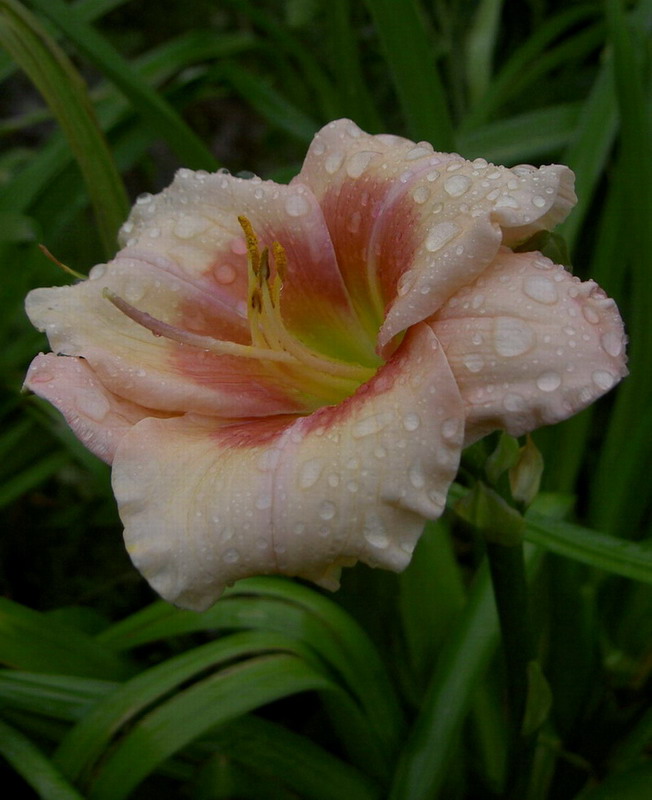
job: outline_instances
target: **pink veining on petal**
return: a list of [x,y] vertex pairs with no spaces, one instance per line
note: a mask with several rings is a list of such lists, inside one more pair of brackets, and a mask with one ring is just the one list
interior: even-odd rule
[[360,561],[398,571],[406,566],[421,531],[424,517],[435,518],[443,511],[447,489],[457,469],[464,429],[462,402],[441,347],[426,324],[412,329],[391,361],[354,395],[336,406],[323,407],[311,415],[227,423],[201,416],[167,421],[146,420],[135,426],[121,444],[114,466],[114,488],[125,527],[125,539],[133,560],[160,594],[172,601],[198,610],[215,602],[225,585],[246,575],[276,573],[302,576],[334,589],[340,567]]

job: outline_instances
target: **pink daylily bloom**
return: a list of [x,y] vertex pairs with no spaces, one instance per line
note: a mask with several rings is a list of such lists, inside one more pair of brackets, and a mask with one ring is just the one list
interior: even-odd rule
[[399,571],[407,565],[425,520],[440,516],[464,446],[498,427],[517,435],[574,414],[613,386],[626,374],[624,329],[615,304],[592,282],[583,283],[537,252],[513,252],[516,245],[563,220],[575,202],[572,171],[563,166],[504,168],[443,153],[395,136],[369,136],[348,120],[330,123],[315,136],[300,174],[288,185],[180,169],[172,185],[157,196],[140,197],[121,233],[122,249],[111,263],[94,267],[87,280],[72,286],[34,290],[26,300],[30,320],[47,334],[54,353],[35,357],[25,385],[58,407],[82,443],[112,466],[114,487],[130,556],[151,584],[165,599],[188,608],[205,609],[235,580],[254,574],[284,573],[337,589],[340,569],[358,561]]

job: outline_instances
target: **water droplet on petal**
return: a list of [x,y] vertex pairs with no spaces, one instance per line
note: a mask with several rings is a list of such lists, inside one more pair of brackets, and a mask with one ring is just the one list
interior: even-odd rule
[[353,424],[352,435],[355,438],[362,438],[369,435],[378,433],[382,430],[390,423],[393,418],[392,414],[388,412],[383,412],[365,418]]
[[339,151],[334,151],[327,156],[324,163],[324,169],[331,175],[336,173],[340,168],[344,160],[344,154]]
[[623,340],[622,335],[614,331],[610,331],[602,335],[601,340],[601,345],[607,354],[613,357],[617,357],[621,355],[623,348]]
[[582,305],[582,311],[583,315],[588,322],[592,324],[598,324],[600,321],[600,315],[598,311],[590,305]]
[[611,373],[605,370],[595,370],[592,374],[592,380],[599,389],[605,391],[611,388],[615,382],[615,376]]
[[299,194],[293,194],[286,198],[285,205],[285,209],[288,214],[293,217],[297,217],[302,216],[308,212],[309,208],[309,203],[306,198]]
[[240,559],[240,553],[234,548],[228,548],[224,553],[222,557],[224,562],[231,564],[237,563]]
[[422,185],[415,188],[412,193],[412,197],[416,203],[421,204],[425,203],[429,199],[430,195],[430,191],[427,186]]
[[414,488],[419,489],[423,488],[427,482],[421,464],[418,462],[414,462],[408,469],[408,477],[410,482]]
[[544,197],[539,195],[535,195],[532,199],[532,201],[531,201],[534,206],[538,208],[542,208],[546,205],[546,201]]
[[484,360],[482,356],[476,353],[471,353],[463,356],[463,362],[465,366],[470,372],[475,373],[479,372],[484,366]]
[[449,441],[457,437],[460,427],[460,423],[458,419],[454,418],[449,418],[442,423],[441,428],[441,433],[443,438]]
[[299,477],[299,486],[303,489],[307,489],[313,486],[320,477],[323,467],[322,460],[314,458],[307,461],[302,465]]
[[179,218],[175,224],[174,228],[174,232],[176,236],[182,239],[189,239],[203,232],[208,228],[210,223],[207,219],[200,217],[188,216],[184,215]]
[[364,516],[363,531],[363,535],[366,541],[372,546],[382,549],[387,548],[390,543],[390,539],[380,515],[374,511],[367,511]]
[[421,421],[419,415],[413,412],[409,412],[403,419],[403,427],[408,431],[414,431],[418,429]]
[[504,409],[510,412],[518,412],[524,410],[526,406],[524,398],[520,395],[516,393],[511,392],[506,394],[503,400]]
[[236,277],[236,270],[229,264],[222,264],[214,268],[214,274],[217,281],[224,285],[232,284]]
[[505,357],[514,357],[523,354],[532,348],[535,342],[535,335],[529,325],[522,320],[510,317],[500,317],[495,320],[494,339],[495,348],[498,354]]
[[87,277],[91,280],[95,280],[100,278],[104,276],[106,272],[106,265],[102,264],[98,264],[91,269]]
[[431,147],[424,144],[419,144],[411,149],[405,156],[405,160],[415,160],[419,158],[431,155],[433,151]]
[[458,197],[464,194],[469,188],[471,184],[471,179],[464,175],[455,175],[445,180],[444,187],[445,191],[452,197]]
[[503,195],[496,201],[495,206],[497,208],[511,208],[518,209],[520,206],[517,200],[511,195],[506,194]]
[[540,375],[536,380],[536,385],[541,391],[548,392],[556,390],[561,384],[561,377],[556,371],[546,371]]
[[347,160],[346,169],[347,175],[352,178],[358,178],[362,175],[373,158],[378,155],[376,152],[370,151],[358,151],[351,155],[351,157]]
[[425,247],[428,251],[433,252],[437,251],[458,234],[460,230],[459,226],[453,222],[443,222],[434,226],[428,233],[425,243]]
[[523,290],[526,295],[537,302],[544,304],[554,304],[558,298],[557,288],[546,276],[540,275],[532,275],[525,278],[523,284]]
[[324,520],[330,520],[335,516],[336,512],[336,508],[335,504],[330,501],[326,500],[319,505],[318,512],[320,518]]

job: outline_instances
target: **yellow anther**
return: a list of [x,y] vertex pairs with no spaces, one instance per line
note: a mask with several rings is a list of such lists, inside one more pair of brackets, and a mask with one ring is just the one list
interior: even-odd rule
[[281,282],[286,281],[287,269],[287,258],[284,247],[277,241],[275,241],[271,244],[277,274]]
[[238,216],[238,221],[244,233],[246,246],[251,266],[256,275],[260,267],[260,253],[258,243],[258,239],[250,222],[246,216]]

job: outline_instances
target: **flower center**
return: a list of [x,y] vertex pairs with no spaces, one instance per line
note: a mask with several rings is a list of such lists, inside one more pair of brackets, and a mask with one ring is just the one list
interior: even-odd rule
[[287,258],[283,246],[277,241],[272,242],[271,247],[260,249],[257,236],[249,220],[239,215],[238,220],[243,231],[247,250],[247,272],[248,276],[247,311],[251,344],[242,344],[190,332],[158,319],[134,306],[105,287],[103,294],[114,306],[131,319],[154,334],[186,346],[196,348],[216,354],[258,359],[266,364],[267,369],[285,384],[289,384],[314,399],[308,403],[313,407],[340,402],[373,376],[377,369],[332,358],[308,346],[287,328],[281,313],[281,294],[284,281],[287,277]]

